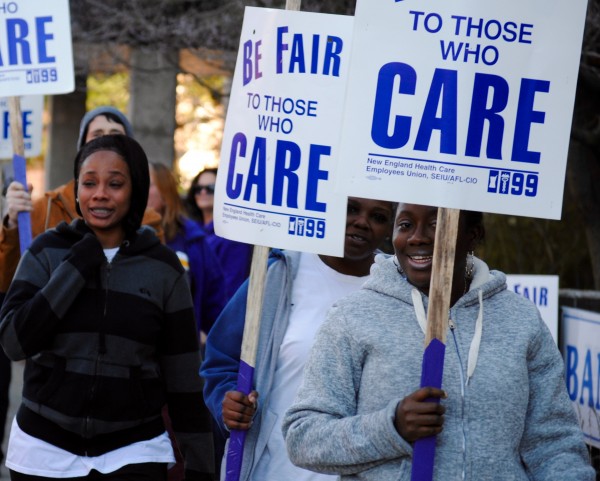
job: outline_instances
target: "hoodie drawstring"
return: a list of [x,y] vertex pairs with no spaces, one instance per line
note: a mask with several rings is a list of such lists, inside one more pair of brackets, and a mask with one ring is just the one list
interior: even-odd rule
[[[467,365],[467,378],[466,385],[468,385],[470,379],[473,375],[476,367],[482,335],[483,313],[483,298],[482,291],[478,290],[479,308],[479,313],[476,321],[475,332],[470,346]],[[412,289],[411,294],[412,297],[414,310],[420,327],[424,334],[426,334],[427,324],[427,319],[421,293],[416,289]]]

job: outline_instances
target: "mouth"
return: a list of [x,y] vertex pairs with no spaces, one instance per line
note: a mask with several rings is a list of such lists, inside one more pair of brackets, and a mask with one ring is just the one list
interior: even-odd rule
[[433,256],[431,255],[407,255],[407,257],[412,265],[417,268],[422,268],[429,267],[432,263]]
[[90,208],[89,211],[94,217],[99,218],[107,218],[111,216],[113,212],[113,210],[108,208],[98,207],[94,208]]
[[347,232],[346,237],[354,242],[359,243],[368,243],[369,241],[368,237],[355,233],[348,233]]

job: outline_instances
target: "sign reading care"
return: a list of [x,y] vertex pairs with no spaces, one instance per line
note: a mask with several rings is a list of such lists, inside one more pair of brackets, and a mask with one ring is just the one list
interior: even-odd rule
[[219,236],[254,244],[332,255],[343,255],[343,236],[346,214],[346,197],[334,192],[335,168],[347,75],[352,27],[352,17],[246,7],[222,146],[214,209],[215,229]]
[[[43,96],[23,96],[20,100],[23,141],[26,157],[33,157],[39,155],[41,151],[41,142],[43,126],[42,122],[43,106]],[[4,98],[0,98],[0,159],[8,159],[12,157],[13,153],[12,143],[10,129],[10,120],[8,99]]]
[[530,1],[432,0],[358,0],[357,5],[338,181],[339,190],[353,195],[455,208],[556,219],[560,218],[569,137],[587,1],[534,0]]
[[74,90],[73,62],[69,5],[68,0],[55,0],[44,2],[25,0],[0,1],[0,96],[9,96],[66,93]]
[[562,321],[563,341],[562,350],[565,360],[566,382],[569,396],[578,415],[587,444],[600,448],[600,314],[576,308],[562,307]]

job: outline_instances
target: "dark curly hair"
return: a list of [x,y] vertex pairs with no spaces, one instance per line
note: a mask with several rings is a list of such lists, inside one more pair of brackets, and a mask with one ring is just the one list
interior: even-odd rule
[[[92,154],[99,151],[111,151],[121,156],[128,166],[131,179],[132,189],[130,208],[123,221],[126,238],[131,239],[140,227],[147,204],[148,194],[150,182],[149,175],[148,159],[140,144],[132,138],[124,135],[106,135],[90,141],[83,146],[76,155],[74,163],[75,197],[78,197],[78,179],[82,164]],[[78,214],[82,214],[77,202],[76,207]]]

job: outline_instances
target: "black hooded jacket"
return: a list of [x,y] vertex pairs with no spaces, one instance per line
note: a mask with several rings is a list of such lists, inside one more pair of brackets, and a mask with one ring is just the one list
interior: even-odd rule
[[213,465],[210,419],[202,398],[202,382],[199,376],[200,355],[191,298],[184,271],[176,255],[159,242],[151,229],[143,228],[121,246],[113,261],[109,264],[97,239],[81,219],[68,224],[63,223],[36,238],[22,259],[0,314],[0,342],[11,360],[26,359],[23,401],[17,416],[19,427],[27,433],[76,454],[95,456],[138,441],[150,439],[165,431],[160,411],[167,402],[174,430],[184,457],[187,479],[208,479]]

